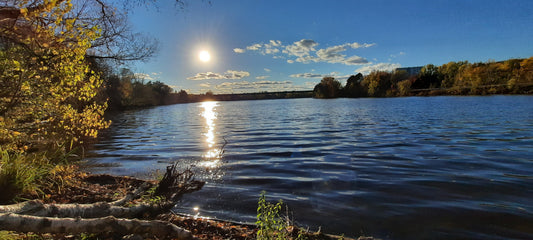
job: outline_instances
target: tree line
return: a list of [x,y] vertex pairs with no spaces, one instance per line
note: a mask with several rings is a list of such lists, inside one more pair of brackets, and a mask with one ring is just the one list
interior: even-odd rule
[[475,95],[498,94],[531,94],[533,90],[533,57],[525,59],[513,59],[497,62],[493,61],[474,63],[469,63],[468,61],[452,62],[438,66],[431,64],[423,66],[418,74],[410,75],[405,70],[383,71],[374,71],[365,76],[360,73],[349,77],[344,87],[334,77],[324,77],[313,89],[313,98],[359,97],[385,97],[427,95]]
[[228,101],[251,100],[279,99],[290,98],[303,98],[312,97],[312,91],[263,92],[232,94],[215,94],[211,91],[201,94],[192,94],[184,90],[176,91],[167,85],[159,81],[147,81],[134,73],[130,69],[122,68],[119,72],[115,71],[109,66],[94,63],[90,66],[96,71],[101,72],[100,76],[103,80],[103,84],[98,90],[97,99],[102,102],[106,102],[108,106],[107,111],[118,111],[137,108],[182,103],[188,103],[206,101]]

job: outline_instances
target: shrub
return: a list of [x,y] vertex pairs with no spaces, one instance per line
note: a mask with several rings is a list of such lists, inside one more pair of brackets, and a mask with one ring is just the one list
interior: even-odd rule
[[258,202],[257,215],[257,219],[256,223],[258,227],[257,239],[288,239],[288,233],[286,229],[288,223],[285,219],[281,217],[280,213],[283,203],[281,199],[275,204],[266,201],[266,192],[262,191]]

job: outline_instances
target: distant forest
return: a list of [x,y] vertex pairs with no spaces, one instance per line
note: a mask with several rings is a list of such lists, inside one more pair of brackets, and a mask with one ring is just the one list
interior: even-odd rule
[[159,81],[147,81],[134,74],[131,70],[124,68],[118,72],[113,72],[106,66],[99,66],[96,64],[92,67],[100,71],[104,80],[103,86],[99,91],[97,98],[104,103],[107,99],[108,110],[114,111],[121,110],[171,104],[197,102],[212,100],[221,101],[254,100],[292,98],[309,98],[313,95],[312,91],[265,92],[234,94],[214,94],[210,91],[203,94],[191,94],[184,90],[175,91],[167,85]]
[[493,61],[476,63],[470,63],[466,61],[452,62],[438,66],[430,64],[423,66],[417,74],[409,74],[406,70],[383,71],[374,71],[367,75],[359,74],[350,76],[344,87],[339,81],[332,77],[325,77],[315,86],[313,91],[266,92],[235,94],[213,94],[210,90],[204,94],[190,94],[184,90],[176,91],[162,82],[156,81],[146,81],[138,77],[130,69],[123,69],[117,73],[112,73],[109,68],[100,66],[92,67],[100,70],[105,85],[100,89],[99,98],[103,101],[108,100],[108,109],[113,110],[119,110],[142,107],[213,100],[220,101],[251,100],[293,98],[327,98],[348,97],[352,98],[365,97],[429,96],[434,95],[477,95],[500,94],[531,94],[533,90],[533,57],[526,59],[513,59],[497,62]]
[[533,57],[526,59],[513,59],[497,62],[493,61],[474,63],[469,63],[468,61],[452,62],[438,66],[431,64],[422,67],[418,74],[409,74],[405,70],[385,71],[375,71],[365,76],[360,73],[350,77],[343,88],[340,82],[331,77],[325,77],[315,87],[313,91],[314,98],[359,97],[386,97],[409,96],[454,95],[477,95],[500,94],[533,94]]

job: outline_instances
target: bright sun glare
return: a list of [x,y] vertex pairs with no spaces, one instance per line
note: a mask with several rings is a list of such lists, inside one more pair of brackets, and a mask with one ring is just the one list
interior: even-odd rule
[[205,51],[201,51],[199,54],[199,59],[203,62],[208,62],[211,58],[211,56],[209,52],[204,50]]

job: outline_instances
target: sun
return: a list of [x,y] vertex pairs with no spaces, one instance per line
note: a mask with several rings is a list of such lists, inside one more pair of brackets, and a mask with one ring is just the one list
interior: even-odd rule
[[205,62],[206,62],[210,61],[211,57],[210,53],[207,51],[204,50],[199,53],[199,57],[200,61]]

